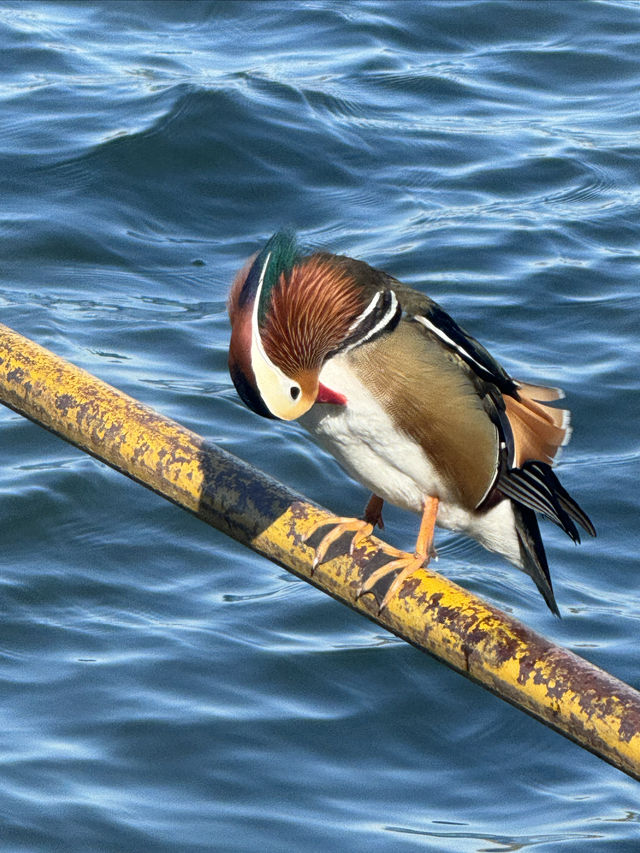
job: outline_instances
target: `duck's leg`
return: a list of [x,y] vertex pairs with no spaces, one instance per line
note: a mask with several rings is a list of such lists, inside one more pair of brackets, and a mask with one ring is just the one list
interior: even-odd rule
[[367,524],[371,526],[371,532],[362,534],[359,538],[368,535],[372,532],[376,525],[382,530],[384,527],[384,523],[382,517],[382,508],[384,503],[383,499],[375,494],[372,494],[364,510],[364,519]]
[[[335,517],[323,520],[313,526],[305,536],[304,541],[311,537],[319,528],[329,525],[333,525],[332,529],[323,537],[317,548],[312,566],[313,571],[323,561],[330,546],[345,533],[354,532],[348,553],[353,554],[354,550],[361,541],[372,533],[375,526],[384,527],[382,516],[383,499],[373,493],[366,506],[363,519],[340,517]],[[389,553],[399,553],[394,551]]]
[[422,517],[414,555],[405,554],[390,562],[373,572],[362,585],[358,593],[358,597],[370,592],[379,580],[392,572],[397,571],[398,573],[390,585],[380,605],[379,612],[383,610],[389,601],[409,576],[428,562],[433,550],[434,531],[438,508],[438,498],[428,496],[424,499]]

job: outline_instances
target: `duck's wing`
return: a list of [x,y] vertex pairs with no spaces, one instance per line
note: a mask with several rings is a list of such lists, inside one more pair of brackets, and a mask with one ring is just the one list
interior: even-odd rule
[[477,381],[478,393],[485,399],[487,412],[498,426],[509,452],[509,465],[513,467],[523,466],[527,461],[540,461],[553,465],[560,448],[568,443],[571,433],[569,411],[548,404],[565,397],[561,389],[525,382],[512,378],[484,346],[464,329],[439,305],[428,297],[398,282],[395,288],[406,314],[462,361]]
[[518,385],[505,370],[477,340],[465,330],[437,303],[426,296],[397,282],[396,291],[406,313],[410,317],[439,339],[443,345],[458,355],[473,371],[481,380],[492,383],[504,394],[517,394]]

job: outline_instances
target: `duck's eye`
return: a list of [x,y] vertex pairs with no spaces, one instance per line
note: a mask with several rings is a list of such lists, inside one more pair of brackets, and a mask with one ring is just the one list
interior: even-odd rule
[[300,394],[301,390],[298,386],[291,386],[290,391],[290,395],[293,400],[297,400]]

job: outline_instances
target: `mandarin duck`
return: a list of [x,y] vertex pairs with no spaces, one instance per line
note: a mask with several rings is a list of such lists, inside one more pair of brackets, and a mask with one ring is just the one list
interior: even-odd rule
[[303,254],[291,232],[278,232],[241,268],[232,285],[228,305],[232,330],[229,352],[230,375],[242,401],[257,414],[270,418],[299,421],[351,476],[373,493],[362,519],[336,518],[316,550],[314,568],[323,560],[330,545],[346,532],[353,533],[351,550],[381,522],[383,501],[420,514],[421,522],[414,555],[384,545],[392,560],[369,576],[357,593],[368,594],[385,574],[394,577],[380,605],[381,611],[410,574],[427,563],[433,552],[434,525],[465,533],[531,576],[552,612],[559,616],[536,514],[548,517],[578,543],[580,539],[576,524],[595,536],[591,521],[560,483],[551,466],[570,433],[568,411],[548,405],[564,396],[559,389],[516,381],[433,300],[364,262],[324,252]]

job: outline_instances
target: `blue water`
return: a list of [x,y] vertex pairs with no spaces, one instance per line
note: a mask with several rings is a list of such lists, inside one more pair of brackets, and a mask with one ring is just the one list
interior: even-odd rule
[[[574,417],[574,434],[558,472],[593,519],[600,537],[577,548],[549,523],[543,529],[562,620],[552,618],[530,580],[465,539],[440,532],[438,570],[639,688],[640,376],[640,4],[633,2],[362,2],[0,2],[0,300],[3,322],[255,464],[338,513],[356,514],[368,497],[295,426],[263,421],[240,405],[226,372],[226,293],[237,267],[279,226],[293,225],[306,243],[364,259],[432,295],[518,376],[564,387]],[[0,413],[0,679],[0,850],[5,851],[509,851],[637,851],[640,847],[640,788],[636,782],[275,566],[4,408]],[[418,519],[390,509],[385,534],[396,545],[411,545]]]

